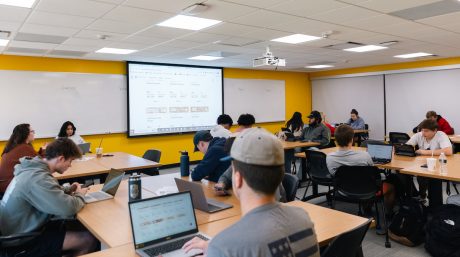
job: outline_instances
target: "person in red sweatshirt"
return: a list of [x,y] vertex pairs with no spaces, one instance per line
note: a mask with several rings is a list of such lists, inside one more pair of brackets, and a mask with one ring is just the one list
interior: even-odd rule
[[[439,115],[434,111],[428,111],[426,115],[426,118],[437,122],[438,126],[438,131],[441,131],[448,135],[452,135],[454,134],[454,130],[450,125],[448,121],[440,115]],[[414,134],[420,131],[419,126],[418,126],[413,129]]]

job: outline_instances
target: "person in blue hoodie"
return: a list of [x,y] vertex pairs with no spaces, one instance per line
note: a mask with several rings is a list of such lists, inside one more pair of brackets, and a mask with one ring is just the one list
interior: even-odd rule
[[194,147],[194,152],[199,151],[204,154],[203,158],[191,173],[191,177],[193,181],[199,181],[203,179],[206,179],[210,181],[217,182],[219,178],[230,165],[230,161],[220,161],[220,159],[227,156],[226,152],[224,150],[224,146],[227,139],[218,137],[213,138],[209,131],[205,130],[201,130],[196,133],[193,139]]
[[46,150],[45,159],[38,157],[24,157],[20,159],[20,163],[15,166],[13,179],[9,185],[0,204],[0,228],[3,236],[11,235],[19,233],[40,232],[40,235],[33,238],[26,238],[2,243],[2,248],[7,247],[8,256],[40,257],[49,256],[63,256],[64,250],[68,256],[77,256],[97,250],[98,246],[97,240],[87,230],[68,230],[62,220],[72,217],[85,206],[84,196],[88,188],[82,188],[77,182],[66,188],[62,187],[51,174],[55,172],[62,174],[70,167],[73,160],[81,157],[81,152],[72,140],[67,138],[59,138],[48,145]]

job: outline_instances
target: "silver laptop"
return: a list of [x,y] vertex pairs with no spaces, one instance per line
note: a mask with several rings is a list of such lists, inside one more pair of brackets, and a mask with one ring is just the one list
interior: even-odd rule
[[198,209],[206,212],[211,213],[227,209],[233,207],[232,205],[217,201],[212,199],[206,198],[201,184],[199,183],[183,180],[179,178],[175,178],[175,180],[177,187],[180,192],[189,191],[191,192],[194,206]]
[[392,158],[393,150],[393,146],[389,144],[368,144],[367,146],[367,150],[372,159],[375,165],[376,164],[383,164],[391,162]]
[[91,143],[81,143],[83,144],[78,144],[78,146],[80,149],[83,155],[84,154],[85,154],[89,152],[90,150]]
[[103,187],[101,191],[93,192],[89,193],[84,196],[84,201],[87,203],[97,202],[99,201],[106,200],[114,198],[115,195],[122,180],[124,176],[125,172],[120,170],[115,169],[111,169],[107,177]]
[[165,257],[178,256],[195,256],[203,252],[200,250],[193,250],[187,253],[181,248],[185,243],[195,237],[199,237],[205,240],[211,239],[203,234],[199,233],[190,192],[181,192],[172,194],[129,202],[129,208],[135,248],[137,253],[141,256],[161,256]]

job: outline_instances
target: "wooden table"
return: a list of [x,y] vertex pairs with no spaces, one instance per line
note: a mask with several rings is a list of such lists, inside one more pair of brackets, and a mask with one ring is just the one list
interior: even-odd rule
[[[127,181],[122,181],[118,191],[114,199],[87,204],[77,215],[77,219],[89,229],[93,235],[101,241],[105,245],[109,247],[114,247],[133,242],[132,233],[129,215],[128,198],[128,188]],[[232,208],[211,214],[199,210],[195,210],[198,225],[204,224],[222,219],[240,215],[241,211],[238,200],[234,196],[216,197],[213,192],[213,182],[206,182],[202,184],[206,196],[226,203],[233,204]],[[180,177],[173,173],[172,175],[165,175],[146,177],[142,177],[142,197],[145,198],[153,197],[159,188],[174,185],[175,187],[174,177]],[[101,190],[102,184],[91,187],[91,191]],[[189,179],[188,176],[182,179]]]
[[460,135],[451,135],[453,136],[449,136],[449,140],[450,139],[452,143],[456,144],[460,144]]
[[53,173],[53,176],[57,178],[58,180],[74,178],[91,176],[103,174],[107,174],[112,168],[124,170],[131,170],[157,167],[161,166],[161,164],[139,157],[129,154],[121,152],[115,152],[111,153],[106,153],[114,156],[97,158],[96,159],[95,155],[86,155],[80,160],[76,160],[72,162],[72,166],[63,174]]
[[[368,219],[357,216],[319,206],[299,201],[294,201],[286,204],[290,206],[295,206],[304,209],[309,215],[314,224],[317,237],[320,246],[326,245],[328,243],[337,236],[341,234],[357,227],[365,223]],[[213,222],[200,225],[199,230],[204,233],[212,237],[213,237],[223,230],[237,222],[242,216],[234,216],[229,218],[220,220]],[[133,245],[132,243],[103,251],[87,255],[84,257],[103,257],[107,256],[116,257],[132,257],[136,256]]]
[[285,154],[285,172],[291,173],[291,168],[292,160],[294,159],[295,149],[295,148],[302,147],[313,147],[318,146],[321,144],[316,142],[312,142],[292,141],[294,142],[281,140],[279,141],[282,143]]

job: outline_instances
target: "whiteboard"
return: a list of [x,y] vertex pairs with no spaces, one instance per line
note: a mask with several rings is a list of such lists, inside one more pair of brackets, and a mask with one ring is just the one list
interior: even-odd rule
[[241,114],[249,113],[254,115],[257,123],[264,122],[268,122],[285,121],[285,80],[279,80],[247,79],[224,79],[224,113],[230,115],[235,122]]
[[1,91],[2,99],[0,103],[0,117],[2,117],[2,124],[0,128],[0,140],[7,140],[11,134],[15,125],[22,123],[30,123],[36,132],[36,137],[56,137],[63,122],[71,120],[77,128],[77,133],[83,135],[122,132],[126,131],[127,103],[126,80],[125,75],[77,73],[59,72],[44,72],[0,70]]
[[442,116],[447,120],[457,133],[460,132],[460,119],[458,115],[460,87],[459,83],[460,79],[460,69],[454,69],[450,70],[445,70],[418,72],[386,75],[386,85],[387,117],[387,131],[402,132],[408,133],[424,119],[427,111],[433,110]]
[[331,124],[347,122],[350,117],[350,110],[355,109],[359,112],[359,116],[363,118],[366,124],[368,124],[370,129],[369,136],[371,139],[384,140],[384,97],[383,75],[375,76],[352,77],[346,78],[335,78],[316,80],[312,80],[312,100],[313,110],[317,110],[324,113],[327,119]]

